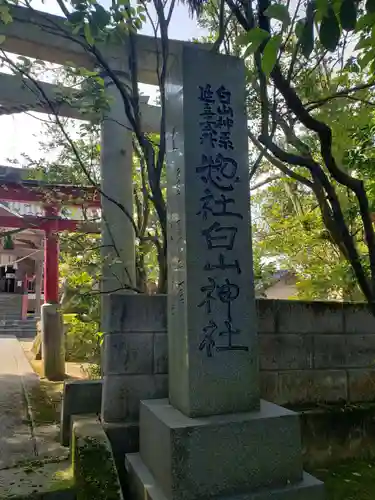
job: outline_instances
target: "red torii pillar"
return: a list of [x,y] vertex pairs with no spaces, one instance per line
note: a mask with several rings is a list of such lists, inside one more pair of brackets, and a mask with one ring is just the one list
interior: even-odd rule
[[56,217],[56,219],[51,219],[48,225],[45,229],[44,250],[44,303],[56,304],[59,303],[59,254],[58,223],[57,217],[58,213],[56,208],[48,205],[45,209],[47,217]]

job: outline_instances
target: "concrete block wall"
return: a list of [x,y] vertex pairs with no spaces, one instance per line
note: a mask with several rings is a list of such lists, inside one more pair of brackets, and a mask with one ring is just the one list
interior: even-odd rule
[[166,297],[161,295],[153,296],[130,294],[111,294],[104,298],[107,302],[104,307],[108,313],[103,326],[104,335],[103,356],[103,375],[102,418],[107,423],[129,423],[138,422],[139,412],[139,401],[144,399],[163,398],[168,395],[166,316]]
[[[261,394],[264,399],[283,405],[305,405],[323,402],[333,403],[343,401],[354,402],[375,400],[375,319],[364,304],[348,304],[328,302],[310,302],[267,300],[258,299],[257,304],[261,381]],[[108,323],[104,328],[105,334],[104,361],[104,387],[102,407],[102,415],[107,422],[138,421],[139,399],[166,397],[168,392],[168,354],[167,341],[166,296],[124,295],[113,294],[110,298]]]
[[261,392],[263,397],[283,405],[295,405],[322,402],[333,403],[343,401],[354,402],[375,400],[375,320],[365,304],[350,304],[346,303],[257,300],[261,380]]

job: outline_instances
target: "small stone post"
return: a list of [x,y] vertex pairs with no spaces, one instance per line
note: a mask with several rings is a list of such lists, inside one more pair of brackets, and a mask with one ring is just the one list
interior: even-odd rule
[[63,322],[59,304],[44,303],[41,308],[42,351],[42,355],[44,374],[45,377],[50,380],[63,380],[65,376],[65,350],[63,330]]
[[130,485],[134,498],[158,500],[194,500],[239,497],[249,500],[315,500],[323,498],[323,487],[321,483],[303,472],[298,414],[259,399],[257,337],[250,236],[247,121],[245,107],[245,68],[242,60],[212,53],[196,48],[184,47],[180,56],[173,61],[167,86],[168,154],[167,158],[169,255],[168,314],[169,361],[169,400],[153,400],[140,402],[140,453],[125,455]]

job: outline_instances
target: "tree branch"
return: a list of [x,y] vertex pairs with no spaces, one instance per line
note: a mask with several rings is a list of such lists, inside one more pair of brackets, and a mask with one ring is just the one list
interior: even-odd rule
[[268,177],[262,181],[261,181],[253,186],[252,185],[249,190],[254,191],[276,180],[282,179],[283,178],[279,175],[274,175]]
[[375,81],[372,81],[365,84],[362,84],[337,92],[319,100],[313,101],[308,102],[303,104],[307,111],[311,112],[311,111],[320,107],[332,100],[338,98],[346,97],[350,97],[349,94],[362,90],[371,88],[371,87],[375,86]]

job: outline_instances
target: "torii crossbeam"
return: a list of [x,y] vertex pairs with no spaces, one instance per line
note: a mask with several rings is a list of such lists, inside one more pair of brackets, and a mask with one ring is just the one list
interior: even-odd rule
[[5,216],[0,216],[0,228],[28,228],[41,230],[45,233],[44,256],[44,302],[49,303],[58,303],[59,277],[58,267],[59,261],[59,254],[58,233],[64,231],[93,233],[100,232],[98,225],[79,220],[71,220],[63,219],[59,214],[61,206],[72,205],[81,206],[85,208],[100,208],[100,195],[96,187],[79,187],[71,185],[60,185],[44,184],[36,181],[10,182],[4,182],[0,183],[0,200],[33,203],[41,203],[45,211],[45,216],[25,216],[21,217]]

